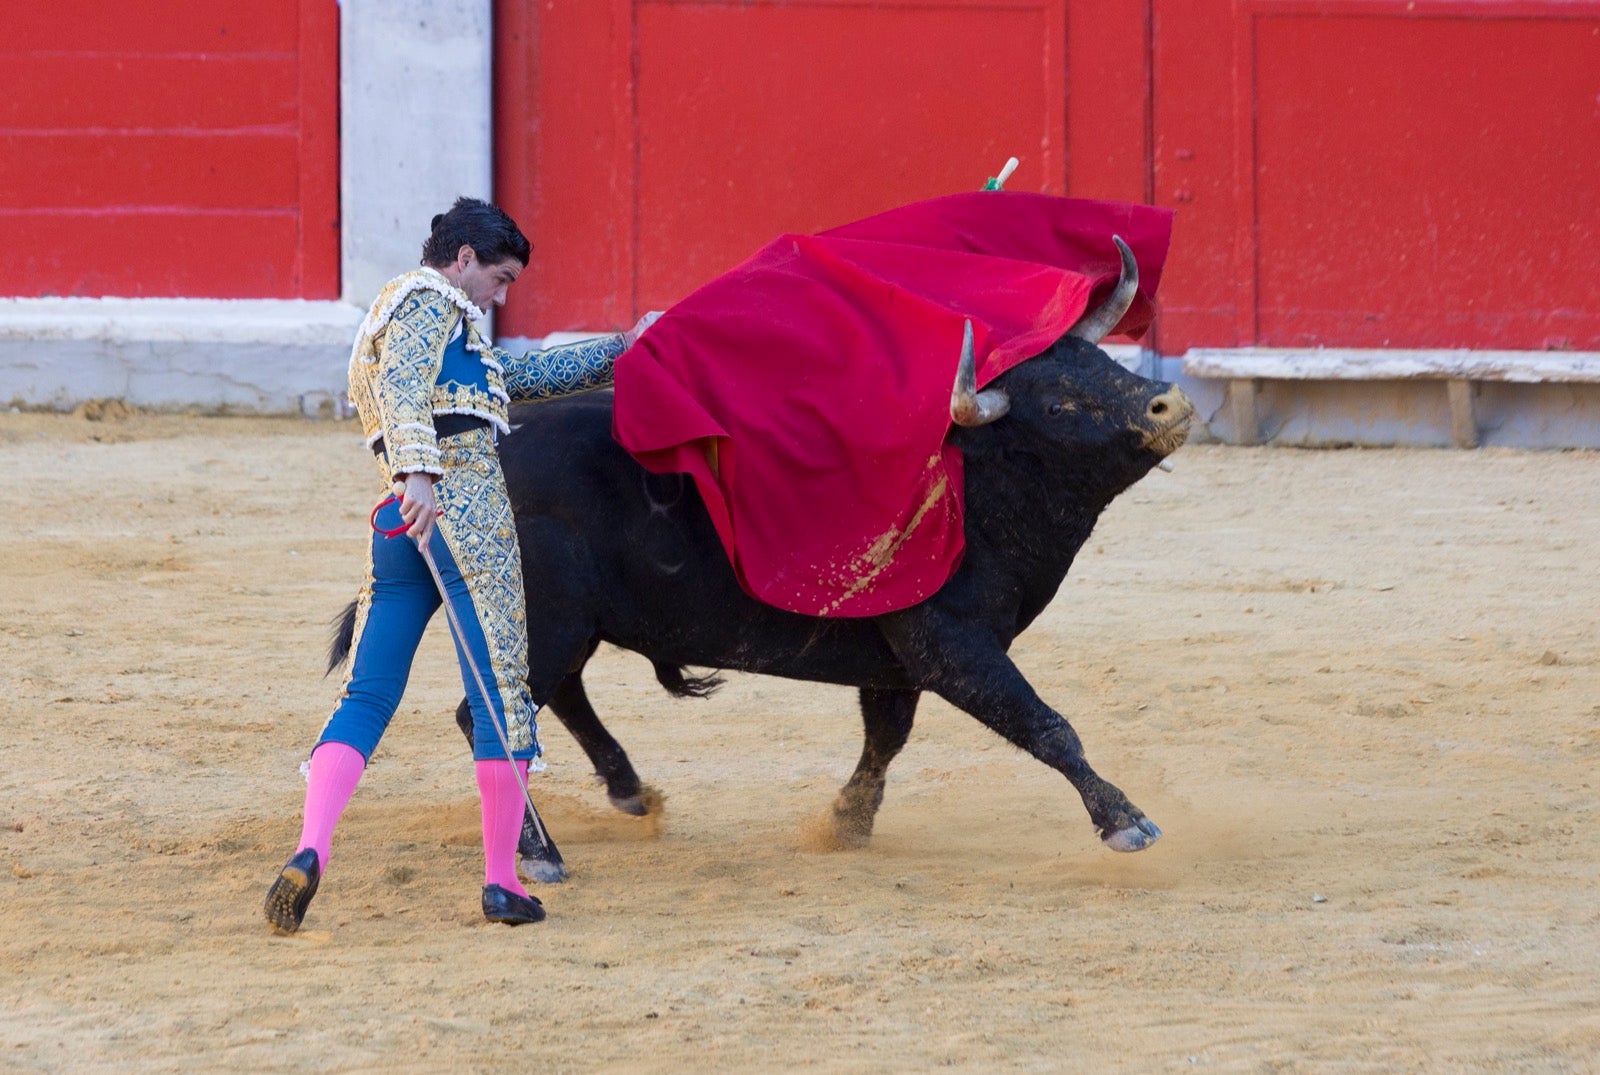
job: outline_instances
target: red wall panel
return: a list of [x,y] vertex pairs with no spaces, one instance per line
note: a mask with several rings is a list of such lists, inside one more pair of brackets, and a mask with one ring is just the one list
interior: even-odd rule
[[512,292],[502,331],[533,335],[561,328],[623,326],[642,309],[666,306],[784,231],[819,229],[915,199],[977,187],[1012,154],[1023,160],[1011,188],[1062,191],[1066,181],[1065,0],[747,0],[610,0],[586,4],[504,0],[498,5],[497,194],[535,242],[532,286]]
[[1168,264],[1164,267],[1155,342],[1163,353],[1176,354],[1193,345],[1230,346],[1249,341],[1238,332],[1249,297],[1240,293],[1250,250],[1238,248],[1239,222],[1247,213],[1237,173],[1241,168],[1235,118],[1236,14],[1232,5],[1181,0],[1154,0],[1152,26],[1152,201],[1177,210]]
[[298,55],[294,52],[275,54],[160,54],[35,52],[7,54],[7,81],[23,87],[48,87],[50,92],[29,92],[0,96],[0,128],[48,131],[82,130],[87,120],[100,132],[124,129],[200,129],[295,125],[298,117]]
[[944,190],[968,189],[1012,152],[1024,161],[1011,186],[1158,203],[1179,211],[1153,343],[1166,355],[1197,346],[1294,345],[1600,349],[1600,33],[1600,0],[881,0],[499,0],[497,36],[500,197],[535,238],[535,272],[502,323],[516,333],[624,325],[643,308],[665,306],[783,230],[810,230]]
[[739,261],[778,233],[815,231],[911,201],[979,187],[1012,154],[1024,159],[1011,187],[1061,192],[1064,178],[1061,26],[1058,8],[985,3],[849,6],[832,3],[754,3],[729,6],[656,0],[638,3],[636,109],[638,132],[636,307],[661,308]]
[[223,297],[335,297],[338,293],[337,8],[324,0],[272,0],[229,7],[174,0],[125,5],[72,0],[52,5],[32,5],[9,16],[0,61],[0,224],[11,241],[0,246],[0,268],[13,294]]
[[1285,10],[1258,13],[1253,34],[1258,341],[1269,344],[1427,347],[1600,348],[1600,73],[1600,18],[1539,18],[1456,5],[1418,17],[1417,4],[1359,15],[1307,15]]
[[[18,287],[14,294],[49,295],[163,297],[297,297],[293,260],[259,255],[260,251],[291,250],[298,239],[297,220],[284,213],[153,209],[112,213],[87,212],[0,214],[7,247],[0,255],[8,279],[31,285],[70,273],[75,291],[38,287],[26,293]],[[166,286],[159,292],[148,286],[153,280]]]
[[232,131],[224,132],[117,131],[114,137],[96,129],[57,132],[0,133],[0,188],[9,202],[32,210],[116,213],[130,207],[168,208],[175,211],[226,208],[294,207],[298,195],[298,143],[294,130],[264,133]]
[[1600,349],[1600,181],[1600,4],[1590,0],[1236,0],[1229,6],[1155,0],[1153,106],[1155,201],[1178,209],[1172,259],[1164,278],[1158,340],[1162,352],[1175,355],[1194,345]]
[[1073,0],[1068,6],[1066,65],[1067,90],[1066,131],[1067,193],[1075,196],[1146,203],[1152,199],[1150,160],[1150,86],[1152,75],[1150,44],[1150,0]]
[[537,336],[558,329],[625,326],[632,324],[633,160],[631,0],[558,0],[548,4],[529,0],[498,0],[495,10],[495,198],[516,219],[534,246],[525,284],[512,289],[506,308],[497,315],[498,332]]
[[4,44],[7,50],[22,53],[123,53],[134,55],[189,53],[295,52],[299,49],[300,35],[295,4],[274,0],[235,4],[217,4],[184,0],[141,0],[137,3],[109,3],[105,0],[55,0],[48,4],[12,4],[7,9]]

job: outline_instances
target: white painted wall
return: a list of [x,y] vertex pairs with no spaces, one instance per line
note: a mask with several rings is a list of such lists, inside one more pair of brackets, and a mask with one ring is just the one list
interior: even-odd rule
[[353,335],[364,311],[346,303],[291,300],[106,299],[11,299],[0,299],[0,405],[68,410],[90,399],[118,399],[140,406],[336,416],[346,385],[346,369]]
[[0,405],[69,409],[89,399],[116,398],[138,406],[319,414],[336,413],[347,384],[346,368],[353,335],[368,303],[387,279],[418,264],[430,220],[461,194],[488,197],[492,182],[491,0],[344,0],[341,9],[341,240],[343,301],[148,299],[0,299]]
[[447,209],[459,194],[488,199],[492,194],[492,0],[344,0],[341,9],[341,141],[342,293],[347,301],[366,307],[384,283],[402,271],[417,266],[432,216]]

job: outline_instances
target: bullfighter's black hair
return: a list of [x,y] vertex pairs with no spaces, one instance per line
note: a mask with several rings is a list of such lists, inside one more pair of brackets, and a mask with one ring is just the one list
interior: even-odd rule
[[431,232],[422,249],[422,264],[439,269],[454,262],[462,245],[471,246],[480,261],[490,266],[514,259],[525,267],[531,254],[531,245],[511,217],[498,207],[483,200],[461,196],[448,211],[434,216],[431,223]]

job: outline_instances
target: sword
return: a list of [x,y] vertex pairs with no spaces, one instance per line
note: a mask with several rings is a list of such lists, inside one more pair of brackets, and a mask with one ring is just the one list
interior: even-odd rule
[[[516,764],[513,751],[510,745],[503,716],[494,708],[483,676],[473,655],[433,554],[425,543],[416,540],[416,545],[428,568],[440,596],[450,630],[479,690],[485,706],[489,709],[492,725],[524,798],[536,837],[542,846],[545,860],[558,867],[564,865],[561,855],[551,839],[533,802],[528,784]],[[392,494],[374,509],[371,519],[373,529],[391,539],[407,532],[410,523],[391,531],[377,525],[376,516],[379,510],[399,498]]]

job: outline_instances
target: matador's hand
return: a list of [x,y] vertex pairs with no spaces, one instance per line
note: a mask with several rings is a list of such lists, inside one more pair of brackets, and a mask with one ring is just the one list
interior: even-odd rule
[[662,316],[662,311],[649,311],[641,318],[634,327],[623,333],[624,347],[631,347],[644,332],[658,319]]
[[439,511],[433,488],[436,477],[427,473],[415,472],[406,475],[401,496],[400,512],[403,520],[410,525],[407,534],[421,544],[429,540]]

